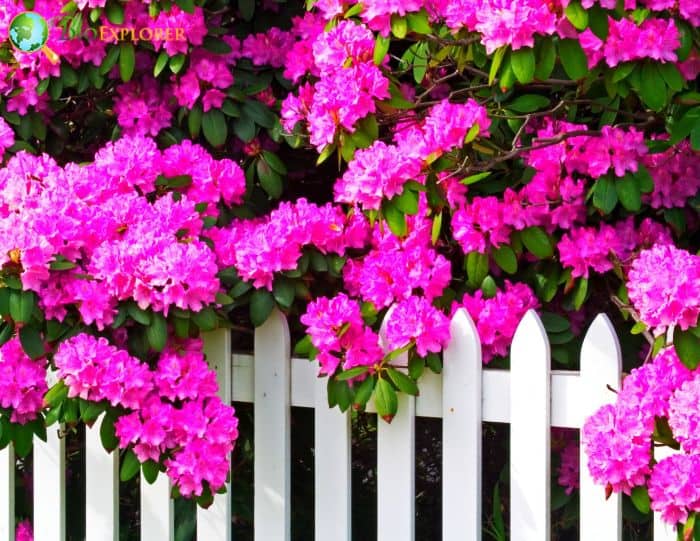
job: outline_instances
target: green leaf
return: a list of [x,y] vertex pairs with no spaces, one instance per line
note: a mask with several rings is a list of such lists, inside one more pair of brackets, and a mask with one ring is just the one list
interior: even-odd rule
[[524,47],[512,52],[510,59],[512,68],[518,81],[522,84],[527,84],[533,80],[535,71],[535,56],[533,48]]
[[393,367],[387,365],[386,372],[391,380],[398,389],[403,392],[412,396],[419,396],[419,390],[416,382],[407,375]]
[[209,307],[206,307],[201,310],[192,314],[192,322],[202,331],[212,331],[216,329],[218,325],[218,318],[215,310]]
[[692,370],[696,369],[700,363],[700,338],[690,329],[684,331],[679,328],[675,328],[673,336],[673,342],[677,355],[685,366]]
[[310,336],[306,335],[295,345],[293,353],[298,356],[307,357],[311,349],[312,345]]
[[431,244],[436,245],[438,241],[441,232],[442,224],[443,213],[441,211],[434,216],[432,221],[431,234]]
[[615,182],[611,177],[606,175],[598,179],[595,184],[593,194],[593,205],[605,214],[610,214],[614,209],[618,202],[618,197]]
[[559,53],[559,57],[566,74],[573,80],[578,80],[584,77],[588,74],[588,63],[587,58],[581,47],[579,41],[574,39],[564,39],[559,41],[558,45]]
[[430,34],[432,30],[427,13],[424,9],[418,12],[411,12],[406,15],[409,29],[418,34]]
[[120,480],[123,482],[129,481],[131,479],[139,472],[141,465],[138,459],[133,451],[129,450],[124,455],[120,471]]
[[160,352],[164,350],[167,340],[167,322],[163,315],[159,313],[153,313],[151,324],[146,329],[146,336],[150,347],[153,351]]
[[203,114],[202,121],[202,130],[207,141],[214,147],[220,147],[225,143],[228,133],[226,120],[224,114],[219,109],[212,109]]
[[495,281],[493,277],[489,275],[487,275],[482,282],[480,288],[484,295],[484,298],[487,299],[495,297],[497,293],[497,286]]
[[473,251],[468,254],[465,259],[468,282],[471,287],[476,288],[480,287],[481,284],[488,273],[489,267],[488,255]]
[[154,66],[154,70],[153,73],[154,77],[158,77],[160,74],[168,64],[169,57],[166,51],[162,51],[157,58],[156,62]]
[[396,208],[405,214],[410,215],[415,215],[418,211],[418,193],[408,188],[406,188],[400,195],[394,198],[393,202],[396,206]]
[[57,271],[68,270],[76,268],[77,266],[76,264],[70,261],[63,259],[55,260],[50,263],[50,269]]
[[103,413],[107,407],[105,402],[97,403],[90,402],[86,402],[87,406],[81,412],[81,420],[89,426],[92,426],[101,413]]
[[114,423],[117,419],[117,414],[113,412],[107,412],[102,419],[102,423],[100,425],[100,441],[102,441],[102,446],[108,451],[112,451],[119,446],[119,440],[117,437],[114,427]]
[[24,351],[30,358],[35,359],[42,357],[45,353],[44,343],[40,331],[30,326],[24,326],[19,331],[19,336],[20,342]]
[[270,197],[274,199],[279,199],[283,192],[283,184],[282,179],[278,173],[272,169],[264,159],[258,159],[256,163],[256,170],[261,186]]
[[267,150],[263,150],[262,155],[264,159],[271,168],[281,175],[285,175],[287,172],[287,168],[283,161],[275,154]]
[[133,75],[135,67],[135,52],[133,44],[124,42],[120,43],[119,66],[120,76],[123,82],[127,82],[130,81]]
[[536,55],[537,59],[535,73],[535,79],[542,81],[548,79],[552,72],[556,62],[556,49],[554,43],[551,39],[547,39],[540,42],[536,47]]
[[641,194],[636,179],[628,172],[624,177],[617,179],[616,184],[617,197],[624,208],[631,212],[638,212],[641,208]]
[[122,25],[125,19],[124,14],[124,10],[121,4],[118,0],[107,2],[105,8],[105,12],[110,23],[117,25]]
[[522,242],[529,251],[540,259],[545,259],[551,257],[553,253],[553,249],[551,241],[548,235],[539,227],[531,227],[524,229],[521,233]]
[[251,296],[250,305],[250,315],[251,321],[255,327],[259,327],[267,320],[275,305],[275,300],[272,293],[265,289],[256,289]]
[[[120,48],[117,46],[110,46],[108,51],[99,68],[100,74],[105,75],[116,65],[120,55]],[[52,98],[57,99],[53,95]],[[62,92],[62,86],[61,89]],[[60,91],[59,94],[60,97]]]
[[135,321],[141,324],[146,326],[150,325],[151,321],[151,313],[141,309],[134,303],[129,303],[127,306],[127,312],[130,317]]
[[7,321],[2,324],[0,328],[0,346],[1,346],[8,342],[12,337],[14,333],[15,327],[13,321]]
[[9,303],[9,312],[12,319],[18,323],[28,323],[30,320],[36,305],[36,295],[31,291],[18,291],[14,290],[10,292]]
[[195,5],[193,0],[175,0],[175,3],[184,11],[188,13],[194,13]]
[[375,388],[377,380],[377,376],[371,375],[366,378],[354,389],[353,406],[354,409],[359,410],[364,409]]
[[170,71],[175,74],[177,74],[181,71],[184,66],[187,57],[183,53],[179,53],[174,56],[170,58],[169,65]]
[[276,120],[274,113],[265,105],[259,101],[255,100],[248,100],[242,104],[242,111],[244,115],[249,117],[257,124],[265,128],[270,129],[274,127]]
[[543,312],[540,316],[541,321],[547,332],[554,333],[560,333],[565,331],[569,329],[570,325],[569,321],[565,318],[557,314],[550,312]]
[[639,94],[643,102],[651,109],[655,111],[660,111],[666,103],[667,96],[666,93],[666,84],[655,62],[651,62],[647,61],[642,65],[641,72]]
[[370,367],[368,366],[357,366],[341,372],[335,376],[334,376],[337,381],[346,381],[354,378],[368,372]]
[[637,172],[633,176],[635,177],[639,190],[643,193],[649,193],[653,192],[654,188],[654,181],[646,167],[642,164],[638,163],[638,168]]
[[516,255],[512,248],[508,245],[501,245],[499,248],[492,250],[492,255],[497,265],[508,274],[514,274],[517,270],[518,264]]
[[669,88],[676,92],[681,91],[685,85],[685,80],[676,66],[673,63],[667,62],[657,64],[657,68]]
[[466,185],[470,185],[480,181],[487,177],[491,175],[491,172],[485,172],[474,174],[466,177],[460,180],[460,183]]
[[14,431],[14,446],[16,455],[22,458],[26,457],[32,449],[32,447],[34,432],[30,425],[16,425]]
[[384,205],[383,214],[385,219],[392,233],[398,237],[404,237],[408,232],[408,228],[405,216],[395,205],[391,204]]
[[234,120],[233,125],[233,130],[236,136],[245,142],[249,142],[255,137],[257,130],[256,125],[253,120],[246,116],[243,116]]
[[242,18],[246,21],[251,21],[255,12],[255,0],[238,0],[238,8],[241,14]]
[[394,387],[386,380],[379,378],[376,385],[375,398],[375,405],[378,413],[381,418],[388,423],[391,423],[398,409],[398,399]]
[[142,464],[142,470],[144,479],[146,480],[148,484],[152,484],[156,481],[160,468],[158,463],[150,459]]
[[536,111],[549,105],[551,101],[547,97],[535,94],[526,94],[517,97],[511,102],[506,105],[507,108],[519,113],[528,113]]
[[503,60],[508,48],[507,46],[503,46],[495,51],[489,73],[488,82],[489,85],[492,85],[496,77],[501,66]]
[[59,380],[56,384],[55,383],[44,396],[44,402],[53,408],[59,405],[67,398],[69,389],[68,388],[63,380]]
[[406,19],[394,13],[391,17],[391,31],[394,36],[399,39],[402,39],[406,37],[408,29],[408,24]]
[[585,301],[588,291],[588,278],[580,278],[575,287],[573,294],[574,309],[579,310]]
[[567,18],[577,30],[582,31],[588,27],[588,12],[583,8],[578,0],[574,0],[569,3],[565,9],[565,14]]
[[376,37],[373,56],[374,63],[378,66],[381,65],[389,50],[390,45],[391,41],[389,37],[385,37],[380,34]]
[[642,513],[647,515],[650,511],[650,500],[646,486],[638,486],[632,489],[631,495],[631,499],[634,506]]
[[283,277],[279,277],[275,279],[273,287],[273,295],[275,300],[282,308],[290,308],[295,298],[295,284],[291,281]]

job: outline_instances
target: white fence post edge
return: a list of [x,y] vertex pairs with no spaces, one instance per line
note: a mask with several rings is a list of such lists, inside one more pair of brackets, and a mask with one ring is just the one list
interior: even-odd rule
[[33,528],[35,541],[65,541],[65,438],[58,433],[62,427],[52,426],[47,431],[47,442],[42,441],[35,436],[33,443],[33,507],[34,515]]
[[6,539],[9,541],[14,541],[15,529],[15,507],[14,502],[15,480],[15,457],[12,445],[11,445],[0,451],[0,539]]
[[481,540],[482,534],[481,498],[482,456],[482,363],[481,346],[474,323],[467,312],[462,308],[455,313],[450,325],[451,341],[443,353],[442,405],[443,439],[442,496],[443,514],[443,541]]
[[510,436],[511,440],[510,463],[510,506],[511,516],[510,540],[515,541],[549,541],[551,536],[550,515],[551,372],[549,343],[541,321],[534,310],[529,310],[518,326],[511,347],[511,415]]
[[86,541],[119,541],[119,453],[118,449],[108,453],[102,446],[100,435],[100,427],[104,414],[95,423],[92,427],[85,428],[86,463],[85,481],[86,489]]
[[[415,536],[415,397],[399,392],[398,399],[398,412],[389,424],[378,417],[377,423],[377,541],[413,541]],[[385,347],[384,334],[387,324],[395,307],[388,310],[382,323],[380,334],[380,341]],[[394,364],[406,367],[408,358],[407,353],[403,353],[394,360]]]
[[[220,397],[224,404],[230,404],[232,384],[231,375],[232,370],[231,341],[231,331],[227,329],[220,329],[213,332],[207,333],[203,336],[206,359],[210,367],[216,371]],[[208,509],[197,508],[197,541],[231,541],[231,490],[230,483],[226,483],[226,494],[214,494],[214,501]]]
[[255,330],[254,397],[254,447],[255,451],[254,474],[254,533],[256,541],[289,541],[291,537],[291,374],[290,339],[287,321],[283,314],[275,309],[264,324]]
[[[608,389],[608,385],[614,389],[619,389],[621,370],[621,354],[618,339],[612,324],[606,315],[600,313],[593,322],[587,332],[581,350],[580,374],[582,385],[582,396],[587,401],[588,409],[585,416],[592,415],[600,407],[615,400],[615,395]],[[603,487],[594,483],[588,470],[587,459],[583,446],[581,446],[580,455],[580,531],[581,541],[619,541],[621,537],[622,516],[621,511],[621,498],[619,494],[612,494],[606,501]]]
[[338,408],[329,408],[327,397],[327,378],[317,378],[315,384],[314,454],[315,502],[315,541],[351,541],[351,429],[349,412],[342,413]]

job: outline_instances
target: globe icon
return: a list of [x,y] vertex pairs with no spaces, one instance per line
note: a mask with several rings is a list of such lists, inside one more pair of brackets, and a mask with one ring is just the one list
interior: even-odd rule
[[46,19],[38,13],[32,11],[28,11],[18,14],[11,22],[9,28],[9,37],[12,44],[21,51],[29,53],[38,51],[47,43],[49,30]]

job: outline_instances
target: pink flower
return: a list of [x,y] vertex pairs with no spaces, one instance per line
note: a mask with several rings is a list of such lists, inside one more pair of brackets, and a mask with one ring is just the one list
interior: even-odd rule
[[17,524],[15,535],[15,541],[34,541],[33,532],[31,522],[28,520],[23,520]]
[[648,486],[651,503],[651,509],[661,513],[662,519],[669,524],[683,523],[687,520],[689,512],[700,511],[700,486],[697,482],[700,471],[700,455],[691,455],[677,454],[663,459],[656,464],[651,475]]
[[637,259],[633,262],[628,275],[628,289],[630,301],[638,312],[642,321],[659,332],[664,332],[667,327],[677,325],[684,330],[697,324],[700,311],[700,257],[668,244],[659,244],[650,249],[642,251]]
[[35,419],[37,415],[43,408],[43,397],[47,390],[46,379],[46,360],[31,360],[22,349],[19,339],[14,337],[0,347],[0,408],[5,408],[11,411],[10,420],[15,423],[24,424]]
[[431,352],[436,353],[442,350],[450,340],[450,320],[424,297],[411,296],[397,304],[391,312],[386,328],[386,336],[387,346],[392,350],[399,349],[414,341],[418,355],[424,356]]

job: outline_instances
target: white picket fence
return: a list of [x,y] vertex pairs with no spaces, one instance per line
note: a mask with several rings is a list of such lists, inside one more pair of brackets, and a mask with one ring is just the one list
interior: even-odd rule
[[[473,323],[464,310],[458,311],[451,322],[452,341],[443,354],[444,375],[424,374],[419,398],[401,396],[398,414],[391,424],[378,422],[377,485],[377,541],[412,541],[415,536],[415,441],[415,417],[443,418],[442,541],[476,541],[482,539],[481,476],[482,440],[481,421],[510,423],[510,538],[514,541],[548,541],[550,537],[550,428],[555,427],[579,428],[587,415],[614,398],[607,386],[618,388],[621,363],[619,342],[608,317],[599,314],[587,333],[581,353],[581,372],[550,371],[550,348],[543,326],[534,310],[525,315],[512,342],[511,371],[482,368],[480,343]],[[274,311],[270,319],[255,332],[255,356],[231,355],[230,334],[221,330],[209,335],[205,343],[209,362],[217,371],[223,399],[255,403],[254,527],[256,541],[289,541],[291,536],[290,411],[291,406],[315,408],[315,541],[351,541],[351,417],[327,406],[325,378],[317,378],[317,366],[304,359],[291,359],[289,330],[284,316]],[[47,442],[34,442],[34,528],[36,541],[65,541],[65,465],[64,442],[53,429]],[[86,430],[86,541],[118,541],[118,458],[103,451],[96,430]],[[582,465],[580,496],[580,540],[585,541],[621,541],[621,499],[616,495],[605,500],[602,488],[593,484]],[[166,476],[160,475],[154,486],[141,482],[141,541],[173,541],[173,508]],[[217,496],[211,509],[197,512],[197,541],[229,541],[231,537],[231,499],[229,493]],[[14,458],[11,448],[0,452],[0,541],[14,541]],[[675,532],[654,520],[654,541],[675,541]]]

